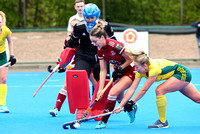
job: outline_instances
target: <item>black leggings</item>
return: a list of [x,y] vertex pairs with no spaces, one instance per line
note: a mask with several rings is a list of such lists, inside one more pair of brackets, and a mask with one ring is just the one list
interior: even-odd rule
[[93,68],[94,79],[95,77],[96,81],[100,81],[99,80],[100,67],[99,62],[94,63],[92,64],[88,61],[83,59],[79,59],[75,61],[75,68],[73,69],[78,70],[86,70],[86,71],[88,75],[88,79],[91,73],[91,68]]
[[[99,79],[100,75],[99,77],[100,71],[100,67],[99,62],[96,62],[92,64],[88,61],[83,59],[79,59],[75,61],[75,68],[73,69],[78,70],[86,70],[86,71],[88,75],[88,79],[91,73],[91,68],[93,68],[93,72],[95,80],[98,82],[100,78]],[[110,65],[111,64],[107,63],[107,75],[106,79],[110,79]]]

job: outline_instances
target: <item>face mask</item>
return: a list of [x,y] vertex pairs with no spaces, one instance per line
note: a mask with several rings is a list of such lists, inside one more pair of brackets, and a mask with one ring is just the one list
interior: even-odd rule
[[96,24],[96,20],[98,19],[96,19],[92,22],[89,21],[88,23],[85,19],[86,25],[86,29],[89,34],[93,28]]

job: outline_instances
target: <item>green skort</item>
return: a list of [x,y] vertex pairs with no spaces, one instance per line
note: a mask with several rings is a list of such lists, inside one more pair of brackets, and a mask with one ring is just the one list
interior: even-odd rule
[[0,53],[0,66],[6,64],[7,62],[7,55],[5,50],[3,53]]
[[190,82],[192,78],[191,73],[188,68],[183,65],[179,64],[175,65],[177,66],[173,76],[178,79],[182,81],[185,81]]

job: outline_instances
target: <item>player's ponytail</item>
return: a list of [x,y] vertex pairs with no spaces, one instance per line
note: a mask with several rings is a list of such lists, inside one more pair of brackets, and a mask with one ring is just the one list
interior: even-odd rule
[[147,64],[148,66],[150,62],[149,59],[150,59],[148,55],[147,57],[147,54],[143,51],[139,51],[134,54],[134,59],[132,59],[136,62],[141,64],[142,65]]
[[148,56],[147,55],[144,51],[135,51],[129,47],[126,47],[125,49],[125,53],[136,62],[142,65],[147,64],[148,66],[150,62],[149,61],[150,57]]
[[101,38],[102,34],[103,35],[105,39],[109,37],[108,36],[105,30],[104,31],[104,26],[102,22],[100,21],[98,21],[94,28],[91,30],[90,35],[91,36],[96,36],[97,38]]
[[104,26],[102,22],[100,20],[99,22],[98,20],[97,25],[98,30],[103,30],[104,28]]

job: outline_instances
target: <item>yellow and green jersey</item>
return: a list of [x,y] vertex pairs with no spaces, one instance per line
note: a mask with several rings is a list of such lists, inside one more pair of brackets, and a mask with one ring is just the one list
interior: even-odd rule
[[175,72],[177,68],[178,63],[173,62],[165,59],[150,59],[150,62],[149,69],[148,73],[140,74],[137,72],[135,77],[140,79],[141,78],[143,77],[148,78],[149,76],[153,76],[158,75],[156,79],[156,81],[159,81],[167,79],[174,75]]
[[10,30],[7,26],[3,26],[1,27],[2,33],[0,35],[0,53],[4,53],[2,52],[6,51],[5,44],[5,42],[8,36],[10,36],[12,32]]

